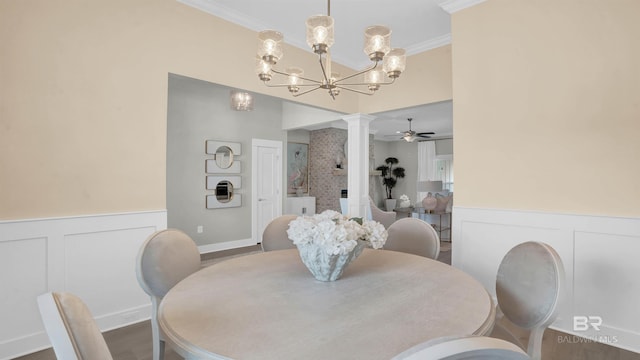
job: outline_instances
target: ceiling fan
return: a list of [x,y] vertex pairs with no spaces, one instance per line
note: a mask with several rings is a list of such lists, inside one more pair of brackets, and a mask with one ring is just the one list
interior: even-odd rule
[[397,131],[398,134],[402,134],[401,140],[402,139],[408,142],[413,142],[416,140],[424,139],[428,139],[432,137],[428,135],[433,135],[436,133],[432,132],[422,132],[418,133],[412,130],[411,128],[411,124],[412,118],[408,118],[409,124],[409,130],[407,131],[401,132],[403,131]]

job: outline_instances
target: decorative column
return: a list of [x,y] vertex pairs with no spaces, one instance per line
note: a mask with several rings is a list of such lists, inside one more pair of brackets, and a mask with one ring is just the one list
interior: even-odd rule
[[348,177],[347,181],[348,189],[348,200],[349,216],[366,218],[369,202],[369,123],[376,117],[365,114],[353,114],[342,117],[348,123],[348,161],[347,165]]

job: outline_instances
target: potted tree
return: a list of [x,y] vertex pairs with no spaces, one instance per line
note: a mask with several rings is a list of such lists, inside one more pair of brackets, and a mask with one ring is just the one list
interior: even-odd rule
[[375,169],[381,171],[382,183],[385,188],[386,196],[386,211],[392,211],[395,207],[396,199],[393,198],[392,194],[392,190],[396,185],[399,178],[405,178],[405,169],[396,165],[400,162],[397,158],[391,157],[385,159],[385,165],[380,165]]

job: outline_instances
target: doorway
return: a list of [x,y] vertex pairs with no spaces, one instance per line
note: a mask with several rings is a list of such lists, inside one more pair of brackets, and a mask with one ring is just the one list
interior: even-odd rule
[[282,214],[282,196],[283,178],[282,161],[283,143],[280,141],[257,139],[252,139],[252,172],[253,176],[252,183],[252,237],[257,243],[261,243],[263,230],[271,220]]

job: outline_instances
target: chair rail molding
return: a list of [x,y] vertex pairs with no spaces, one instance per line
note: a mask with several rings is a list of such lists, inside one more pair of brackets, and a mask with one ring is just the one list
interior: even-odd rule
[[[558,252],[564,264],[566,276],[566,291],[563,296],[558,317],[551,327],[566,333],[583,337],[587,341],[594,341],[640,353],[640,314],[637,310],[640,288],[637,278],[640,268],[636,255],[640,253],[640,218],[566,214],[534,211],[453,207],[453,220],[452,265],[468,273],[480,281],[495,298],[495,281],[498,267],[507,251],[518,244],[528,241],[539,241],[549,244]],[[598,329],[590,326],[586,329],[574,325],[574,317],[590,317],[600,317],[602,322]]]
[[151,233],[167,228],[167,211],[163,210],[112,214],[100,214],[69,217],[0,221],[0,280],[5,293],[0,302],[0,359],[10,359],[50,347],[50,343],[40,319],[36,299],[41,294],[52,291],[69,291],[79,296],[86,302],[102,331],[110,330],[149,319],[151,307],[149,298],[138,285],[135,272],[135,260],[140,246]]

